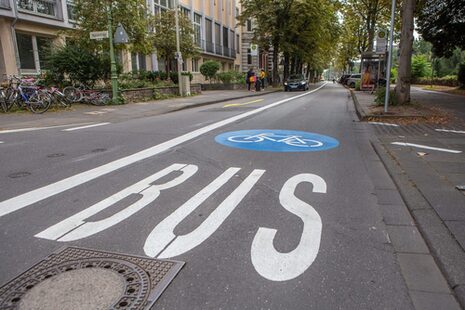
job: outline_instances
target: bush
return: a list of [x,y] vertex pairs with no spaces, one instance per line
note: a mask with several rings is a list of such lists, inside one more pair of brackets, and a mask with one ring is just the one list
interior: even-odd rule
[[200,66],[200,70],[201,74],[205,77],[205,79],[210,81],[210,83],[215,76],[217,72],[220,68],[220,64],[218,62],[214,61],[207,61]]
[[452,75],[448,75],[440,78],[436,77],[432,78],[432,79],[427,77],[421,78],[417,78],[413,80],[413,84],[428,85],[432,84],[435,85],[445,86],[456,87],[460,84],[459,83],[457,79],[457,76]]
[[49,68],[47,76],[47,81],[56,85],[63,86],[66,76],[73,83],[80,83],[92,87],[98,80],[107,79],[110,77],[110,62],[108,55],[99,54],[77,45],[67,44],[68,45],[50,48],[45,55],[45,60]]
[[216,78],[222,82],[222,83],[227,84],[231,84],[231,83],[234,79],[234,77],[231,71],[227,71],[229,72],[221,72],[216,74]]
[[[384,105],[385,101],[386,92],[386,88],[384,87],[380,87],[376,90],[375,97],[375,103],[378,105]],[[388,104],[393,106],[397,105],[397,101],[394,90],[391,90],[390,93],[389,100]]]
[[414,55],[412,58],[412,70],[411,68],[412,74],[412,78],[419,78],[429,76],[431,76],[431,65],[428,61],[425,55]]
[[461,88],[465,88],[465,63],[461,64],[459,66],[457,77],[457,79]]
[[355,84],[355,91],[360,91],[361,89],[361,82],[360,81],[356,81]]

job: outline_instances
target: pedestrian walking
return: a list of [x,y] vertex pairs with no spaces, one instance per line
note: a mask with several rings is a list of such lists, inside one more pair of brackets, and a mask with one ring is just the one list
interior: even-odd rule
[[251,85],[253,88],[254,78],[255,74],[253,70],[253,66],[252,68],[251,66],[247,72],[246,77],[246,82],[248,91],[251,91]]
[[261,69],[259,76],[260,84],[262,85],[260,85],[263,91],[265,89],[265,85],[266,73],[264,70],[265,69]]

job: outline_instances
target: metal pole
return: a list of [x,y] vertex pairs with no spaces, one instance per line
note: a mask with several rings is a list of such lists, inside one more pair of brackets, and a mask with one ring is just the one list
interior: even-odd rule
[[176,3],[175,12],[175,18],[176,38],[177,59],[178,78],[178,82],[179,94],[181,97],[183,95],[182,90],[181,71],[182,69],[181,64],[182,66],[182,61],[180,49],[179,25],[179,19],[178,15],[179,7],[179,0],[176,0],[175,5]]
[[386,76],[386,91],[384,108],[384,112],[387,113],[388,109],[388,105],[390,92],[390,80],[392,61],[393,38],[394,25],[395,13],[395,4],[396,4],[395,0],[392,0],[390,30],[389,43],[388,60]]
[[118,80],[116,64],[114,51],[113,40],[112,20],[111,5],[111,1],[109,5],[107,15],[108,13],[108,25],[109,39],[110,51],[111,69],[111,73],[112,95],[112,99],[117,101],[118,97]]

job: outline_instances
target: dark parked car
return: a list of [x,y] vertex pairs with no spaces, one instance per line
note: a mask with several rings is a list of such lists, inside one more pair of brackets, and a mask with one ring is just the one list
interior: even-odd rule
[[350,76],[350,74],[345,74],[341,76],[338,81],[339,83],[345,85],[345,83]]
[[304,76],[301,74],[292,74],[294,75],[290,75],[288,79],[284,82],[284,91],[300,90],[305,91],[309,89],[308,83]]

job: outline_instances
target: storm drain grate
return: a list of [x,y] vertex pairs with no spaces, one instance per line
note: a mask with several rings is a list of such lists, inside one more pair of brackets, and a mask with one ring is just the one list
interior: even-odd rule
[[[75,309],[86,309],[90,301],[95,300],[96,308],[119,309],[149,309],[181,269],[184,263],[178,261],[153,259],[142,257],[74,247],[67,247],[49,256],[23,273],[0,288],[0,309],[24,309],[29,308],[28,304],[34,303],[34,309],[50,309],[55,305],[59,307],[65,303]],[[79,296],[70,296],[70,292],[80,292]],[[85,292],[89,293],[96,296],[86,296]],[[106,278],[105,272],[109,274],[110,278]],[[95,271],[90,273],[90,269]]]

